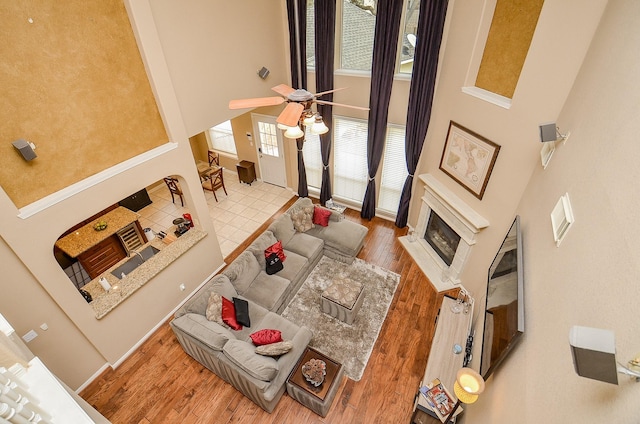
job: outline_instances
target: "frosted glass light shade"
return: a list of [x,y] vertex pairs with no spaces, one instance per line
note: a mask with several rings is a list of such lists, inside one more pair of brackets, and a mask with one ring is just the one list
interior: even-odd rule
[[280,123],[278,123],[277,125],[277,129],[278,128],[282,130],[286,130],[290,128],[290,127],[284,124]]
[[305,117],[303,121],[304,125],[308,127],[308,126],[312,126],[315,122],[316,121],[315,114],[312,114],[312,115]]
[[327,133],[329,129],[323,121],[320,115],[316,116],[315,121],[312,126],[311,128],[311,132],[315,134],[323,134]]
[[304,136],[304,132],[300,129],[299,125],[294,127],[290,127],[285,131],[284,135],[286,138],[295,139],[302,138],[300,137]]

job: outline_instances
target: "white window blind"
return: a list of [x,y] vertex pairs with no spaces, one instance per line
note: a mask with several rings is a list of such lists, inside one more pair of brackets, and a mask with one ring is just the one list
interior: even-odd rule
[[312,133],[309,129],[305,129],[305,141],[303,147],[303,154],[308,186],[320,189],[322,180],[322,170],[323,166],[322,161],[319,135]]
[[406,169],[405,148],[405,127],[388,125],[385,147],[383,159],[381,185],[378,196],[378,209],[386,211],[395,215],[397,212],[402,189],[408,173]]
[[337,196],[362,204],[368,179],[367,156],[367,122],[365,121],[334,116],[334,170],[333,193]]
[[210,147],[214,150],[220,152],[228,153],[233,155],[237,155],[235,141],[230,121],[226,121],[213,127],[208,130],[209,138],[211,146]]

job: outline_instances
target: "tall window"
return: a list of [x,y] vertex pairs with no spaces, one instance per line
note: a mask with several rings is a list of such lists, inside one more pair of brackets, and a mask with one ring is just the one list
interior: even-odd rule
[[230,121],[226,121],[209,129],[208,131],[210,146],[213,150],[224,153],[227,153],[236,156],[237,154],[235,142]]
[[412,72],[415,51],[417,30],[419,17],[420,5],[420,0],[406,0],[406,6],[404,20],[404,32],[401,40],[400,63],[399,72],[404,73],[411,74]]
[[334,195],[359,203],[363,200],[368,179],[367,156],[367,121],[334,116],[334,170],[333,191]]
[[319,189],[321,188],[322,180],[322,171],[323,165],[322,160],[319,135],[313,133],[307,129],[305,131],[305,141],[303,145],[303,153],[308,186]]
[[378,197],[378,209],[394,214],[397,212],[402,189],[405,181],[408,174],[406,169],[405,158],[405,128],[402,126],[389,125],[387,131],[382,171],[381,185]]
[[306,60],[308,68],[315,68],[315,21],[314,4],[314,0],[307,0],[306,17],[307,21],[306,32]]
[[344,0],[342,10],[341,68],[350,70],[371,71],[373,52],[373,45],[375,29],[375,20],[377,0]]

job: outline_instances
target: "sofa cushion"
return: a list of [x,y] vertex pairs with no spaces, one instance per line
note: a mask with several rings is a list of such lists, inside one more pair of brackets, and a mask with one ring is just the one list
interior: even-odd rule
[[279,271],[277,275],[288,280],[291,282],[297,283],[299,278],[308,271],[307,268],[309,261],[306,257],[293,252],[286,251],[287,257],[287,261],[283,265],[283,270]]
[[331,211],[322,207],[316,205],[314,208],[313,223],[325,227],[328,225],[331,215]]
[[346,255],[353,256],[357,255],[368,230],[365,226],[346,220],[336,222],[331,222],[328,227],[316,226],[305,234],[317,237],[323,240],[326,246]]
[[222,296],[215,292],[211,292],[205,315],[208,320],[215,322],[224,327],[228,328],[227,324],[225,324],[222,318]]
[[261,268],[255,256],[251,252],[244,250],[222,273],[227,276],[239,294],[244,294],[254,279],[263,268]]
[[288,214],[284,214],[277,218],[276,218],[268,228],[268,230],[272,232],[276,238],[282,242],[285,246],[287,244],[296,231],[293,225],[291,218]]
[[224,346],[223,351],[224,355],[233,363],[249,374],[252,377],[262,381],[270,381],[274,379],[278,372],[278,365],[276,360],[270,357],[259,355],[255,353],[255,348],[252,344],[239,340],[229,340]]
[[283,302],[287,295],[290,281],[276,274],[272,275],[268,275],[265,271],[261,271],[244,294],[244,297],[271,311],[277,310]]
[[313,205],[309,206],[300,206],[292,209],[287,212],[290,216],[293,223],[294,228],[299,232],[305,232],[313,228],[314,228],[313,219],[313,215],[314,209]]
[[[310,235],[306,233],[296,233],[287,244],[284,244],[285,252],[290,251],[298,254],[307,258],[312,262],[317,255],[322,254],[324,243],[322,239]],[[323,226],[318,228],[324,228]]]
[[255,349],[255,353],[266,356],[280,356],[287,353],[293,349],[293,343],[290,341],[282,341],[280,342],[274,343],[256,347]]
[[180,316],[189,313],[196,313],[206,317],[206,310],[209,302],[210,294],[214,292],[230,299],[239,295],[226,275],[220,274],[214,277],[207,283],[193,296],[185,304],[185,305],[176,312],[176,316]]
[[237,331],[242,329],[244,327],[237,322],[234,303],[232,301],[222,297],[222,320],[232,329]]
[[207,320],[204,315],[192,313],[188,313],[173,320],[172,325],[201,342],[213,350],[217,351],[221,351],[226,343],[230,340],[234,340],[235,336],[227,329],[214,322]]
[[250,337],[254,345],[258,346],[281,342],[282,338],[281,331],[273,329],[262,329],[251,334]]
[[256,258],[259,264],[260,269],[264,270],[266,266],[265,259],[265,251],[268,247],[273,245],[278,241],[275,236],[272,232],[267,230],[258,236],[251,244],[246,250],[252,253]]

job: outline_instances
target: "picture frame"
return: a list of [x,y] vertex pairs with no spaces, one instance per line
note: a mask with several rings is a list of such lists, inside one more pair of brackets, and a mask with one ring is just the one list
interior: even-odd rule
[[461,185],[479,199],[482,200],[500,149],[499,145],[451,120],[448,131],[439,167],[442,171]]

